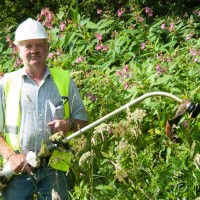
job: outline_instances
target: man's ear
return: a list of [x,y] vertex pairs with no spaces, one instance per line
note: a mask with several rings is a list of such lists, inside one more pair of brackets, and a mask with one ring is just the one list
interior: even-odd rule
[[19,54],[20,51],[19,46],[16,46],[16,50]]

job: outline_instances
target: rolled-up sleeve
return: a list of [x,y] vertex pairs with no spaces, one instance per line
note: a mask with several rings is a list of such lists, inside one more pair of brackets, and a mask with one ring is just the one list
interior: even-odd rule
[[70,86],[69,97],[70,113],[70,117],[72,118],[79,119],[84,121],[88,121],[88,117],[87,112],[85,108],[84,104],[77,87],[75,83],[71,78],[70,80]]

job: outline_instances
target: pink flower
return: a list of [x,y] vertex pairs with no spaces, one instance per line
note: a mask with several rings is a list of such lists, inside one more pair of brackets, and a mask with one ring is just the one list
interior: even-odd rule
[[147,16],[151,16],[149,17],[153,16],[153,10],[147,6],[146,8],[145,6],[145,12],[149,15]]
[[49,53],[48,56],[48,58],[51,58],[55,55],[53,53]]
[[102,49],[102,45],[101,44],[97,44],[96,46],[96,50],[99,51]]
[[133,77],[131,71],[130,73],[129,65],[124,65],[123,67],[122,65],[122,70],[116,70],[116,76],[119,77],[119,83],[123,84],[124,88],[125,91],[129,86],[129,83],[127,79],[128,77],[129,79]]
[[135,26],[134,25],[130,25],[130,29],[133,30],[135,29]]
[[7,42],[11,42],[11,40],[9,36],[6,36],[6,40]]
[[153,16],[153,10],[151,10],[151,13],[150,11],[148,15],[151,17]]
[[155,68],[156,70],[156,75],[157,77],[161,74],[166,72],[168,70],[165,68],[161,68],[161,65],[159,63],[158,66],[157,64]]
[[60,27],[60,31],[64,31],[66,27],[66,24],[63,22],[61,22],[60,25],[59,29]]
[[195,63],[198,62],[198,58],[194,58],[194,61]]
[[15,68],[19,67],[22,63],[22,62],[21,58],[17,58],[17,59],[15,63]]
[[160,71],[160,65],[157,65],[156,68],[157,71]]
[[37,20],[40,21],[44,21],[42,22],[43,24],[43,25],[50,29],[54,28],[53,27],[52,25],[54,17],[53,12],[48,9],[50,8],[46,8],[42,9],[40,14],[38,15]]
[[60,50],[56,50],[56,54],[57,56],[61,55],[61,51]]
[[147,5],[145,8],[145,13],[149,13],[149,7]]
[[102,40],[102,34],[96,34],[96,36],[99,42],[100,41]]
[[124,90],[126,90],[129,86],[129,84],[127,80],[124,85]]
[[122,83],[124,82],[124,78],[120,78],[119,82]]
[[121,76],[121,74],[120,70],[116,70],[116,74],[117,78],[119,76]]
[[184,127],[185,129],[188,125],[188,121],[185,120],[184,123]]
[[95,95],[91,95],[90,99],[93,103],[94,101],[95,103],[96,97]]
[[108,46],[104,45],[103,48],[104,52],[108,51],[109,50]]
[[13,48],[14,52],[16,51],[16,47],[12,41],[11,40],[9,36],[6,36],[6,40],[8,43],[10,48]]
[[186,40],[188,40],[192,37],[190,35],[186,35]]
[[123,73],[127,73],[129,70],[129,66],[128,65],[124,65],[123,67],[122,65],[122,71]]
[[174,23],[170,23],[169,31],[172,32],[173,31],[175,26],[174,27]]
[[86,59],[82,56],[81,56],[77,58],[76,63],[79,63],[85,60]]
[[146,43],[142,43],[141,45],[141,49],[144,50],[146,46]]
[[193,11],[193,14],[198,14],[196,15],[200,16],[200,11]]
[[102,10],[101,9],[97,9],[97,14],[101,15],[102,14]]
[[196,56],[196,51],[192,49],[190,49],[190,53],[192,56]]
[[122,65],[122,71],[121,75],[125,78],[132,76],[130,75],[129,74],[129,70],[130,72],[129,67],[128,65],[124,65],[123,67]]
[[143,16],[142,18],[141,16],[139,19],[139,23],[140,21],[142,23],[144,20]]
[[172,58],[168,58],[167,60],[168,62],[172,62]]
[[96,98],[96,96],[90,93],[86,93],[86,97],[90,97],[88,98],[93,102],[95,102]]
[[161,26],[161,29],[165,30],[164,29],[166,28],[166,24],[164,22]]
[[120,8],[122,9],[118,9],[117,13],[118,17],[121,17],[124,12],[124,9]]

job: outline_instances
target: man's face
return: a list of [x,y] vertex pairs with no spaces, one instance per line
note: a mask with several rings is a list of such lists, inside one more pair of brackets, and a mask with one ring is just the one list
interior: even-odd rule
[[48,53],[49,46],[47,40],[45,39],[31,39],[33,40],[29,40],[21,41],[18,47],[19,47],[19,53],[20,57],[23,61],[24,65],[29,66],[46,66],[46,60]]

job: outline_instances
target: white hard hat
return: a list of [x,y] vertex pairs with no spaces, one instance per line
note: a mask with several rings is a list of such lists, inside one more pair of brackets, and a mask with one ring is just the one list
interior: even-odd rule
[[19,25],[15,33],[15,39],[14,44],[17,45],[18,45],[20,41],[22,41],[32,39],[48,39],[48,35],[46,30],[44,26],[39,22],[30,18],[28,18],[28,19]]

